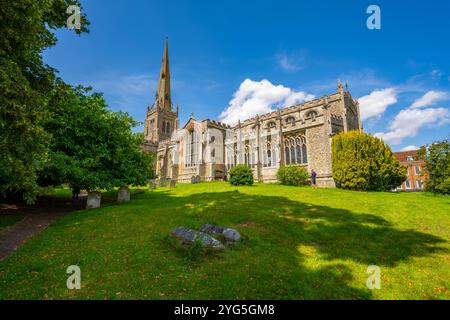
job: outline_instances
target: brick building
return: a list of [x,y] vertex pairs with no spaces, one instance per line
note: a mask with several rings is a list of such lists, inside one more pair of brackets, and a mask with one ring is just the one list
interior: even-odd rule
[[412,191],[422,191],[424,188],[426,171],[425,170],[425,162],[422,160],[417,160],[417,156],[418,150],[411,150],[413,151],[395,152],[394,154],[395,158],[403,165],[407,168],[407,178],[403,184],[397,190]]

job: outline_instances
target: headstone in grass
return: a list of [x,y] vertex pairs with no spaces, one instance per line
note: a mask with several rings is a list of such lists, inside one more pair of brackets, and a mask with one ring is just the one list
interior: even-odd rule
[[214,225],[215,224],[204,224],[200,230],[202,232],[209,234],[217,235],[224,238],[227,242],[232,244],[240,240],[241,237],[239,232],[237,230],[230,228],[223,227]]
[[193,175],[191,178],[191,183],[193,184],[198,183],[202,180],[201,179],[200,175]]
[[184,245],[188,246],[192,246],[195,242],[199,241],[203,247],[210,248],[215,250],[219,250],[224,249],[223,244],[218,240],[212,237],[205,233],[184,227],[177,227],[170,232],[170,236],[180,241]]
[[97,191],[92,191],[88,192],[88,193],[86,209],[92,209],[99,208],[101,205],[101,193]]
[[176,185],[176,180],[171,179],[170,182],[170,187],[175,187]]
[[156,184],[155,180],[152,179],[150,182],[150,189],[156,189]]
[[169,187],[171,183],[172,179],[168,178],[160,178],[158,181],[158,186],[163,187]]
[[118,194],[117,200],[120,204],[122,202],[126,202],[130,201],[130,190],[128,186],[124,185],[119,189]]

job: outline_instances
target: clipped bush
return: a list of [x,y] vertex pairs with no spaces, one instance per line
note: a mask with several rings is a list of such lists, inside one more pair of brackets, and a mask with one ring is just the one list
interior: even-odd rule
[[233,168],[229,171],[230,175],[230,183],[235,186],[240,185],[252,185],[254,182],[252,169],[246,165],[242,164]]
[[297,186],[306,185],[309,175],[307,171],[304,167],[296,165],[292,165],[288,166],[283,166],[278,169],[277,174],[277,178],[279,182],[284,185],[290,185]]
[[401,165],[395,158],[389,146],[385,144],[382,140],[369,134],[357,131],[348,131],[350,132],[341,133],[333,137],[332,144],[332,165],[333,177],[337,187],[344,189],[370,191],[387,191],[401,185],[406,178],[406,168]]

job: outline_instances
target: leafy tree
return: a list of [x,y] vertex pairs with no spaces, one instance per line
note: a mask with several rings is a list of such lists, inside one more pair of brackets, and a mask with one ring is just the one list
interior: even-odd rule
[[426,189],[428,191],[446,194],[450,194],[450,140],[439,141],[432,144],[427,147],[421,147],[421,157],[425,159],[426,169],[427,172]]
[[253,185],[254,181],[253,176],[253,172],[251,168],[244,164],[240,164],[232,168],[229,173],[230,173],[230,183],[233,185]]
[[337,186],[344,189],[381,191],[388,190],[400,185],[406,178],[406,168],[401,165],[395,158],[389,146],[385,144],[382,140],[365,133],[357,131],[350,131],[334,136],[332,142],[332,161],[333,177]]
[[49,104],[49,111],[51,115],[45,123],[44,127],[52,136],[48,158],[40,175],[39,183],[43,185],[59,185],[63,183],[69,184],[73,191],[86,190],[91,191],[116,187],[124,185],[145,185],[153,176],[153,159],[151,155],[143,151],[141,147],[143,141],[142,135],[132,133],[132,128],[139,124],[126,113],[109,111],[101,94],[95,93],[89,94],[90,89],[81,87],[74,88],[59,80]]
[[[23,193],[24,199],[28,202],[33,202],[37,191],[36,173],[45,160],[48,146],[49,136],[42,128],[42,122],[47,116],[47,103],[49,94],[53,89],[55,78],[55,70],[49,66],[44,64],[42,58],[42,51],[56,44],[57,40],[52,30],[65,27],[67,18],[66,9],[71,4],[80,5],[79,1],[59,0],[18,0],[14,1],[1,1],[0,6],[0,153],[0,195]],[[76,33],[86,32],[88,23],[85,16],[82,16],[82,29]]]
[[286,185],[293,185],[295,186],[306,185],[309,175],[307,171],[304,167],[296,165],[291,165],[287,166],[283,166],[278,169],[277,174],[277,179],[281,184]]

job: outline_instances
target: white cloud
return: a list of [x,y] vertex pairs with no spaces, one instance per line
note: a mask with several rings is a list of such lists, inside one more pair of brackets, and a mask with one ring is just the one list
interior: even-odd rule
[[400,151],[410,151],[417,150],[420,148],[414,145],[410,145],[408,146],[407,146],[401,149]]
[[228,108],[223,111],[219,117],[220,121],[233,125],[238,122],[255,116],[258,114],[264,114],[272,111],[279,107],[285,107],[309,100],[314,99],[314,96],[301,91],[296,91],[290,88],[279,85],[273,85],[269,80],[255,81],[246,78],[241,84],[239,88],[234,94],[232,100],[230,100]]
[[444,108],[439,108],[415,109],[410,107],[402,110],[396,115],[389,127],[390,131],[377,133],[374,135],[388,142],[397,145],[402,143],[403,139],[416,136],[418,132],[422,127],[432,125],[441,126],[450,122],[450,113],[448,109]]
[[436,69],[435,69],[430,72],[430,74],[431,78],[435,80],[440,79],[442,75],[442,72],[440,70]]
[[435,91],[431,90],[433,91],[428,91],[425,95],[415,101],[411,106],[411,108],[419,108],[433,105],[440,101],[446,100],[450,97],[449,96],[447,92],[437,91]]
[[363,121],[372,118],[378,118],[384,113],[388,106],[392,105],[397,103],[397,93],[396,89],[392,88],[388,88],[381,90],[376,90],[372,92],[368,95],[362,97],[358,99],[360,106],[361,117]]
[[303,69],[304,59],[305,61],[304,53],[300,52],[292,54],[289,55],[285,53],[279,54],[277,57],[277,62],[278,64],[284,71],[289,72],[296,72],[302,69]]

